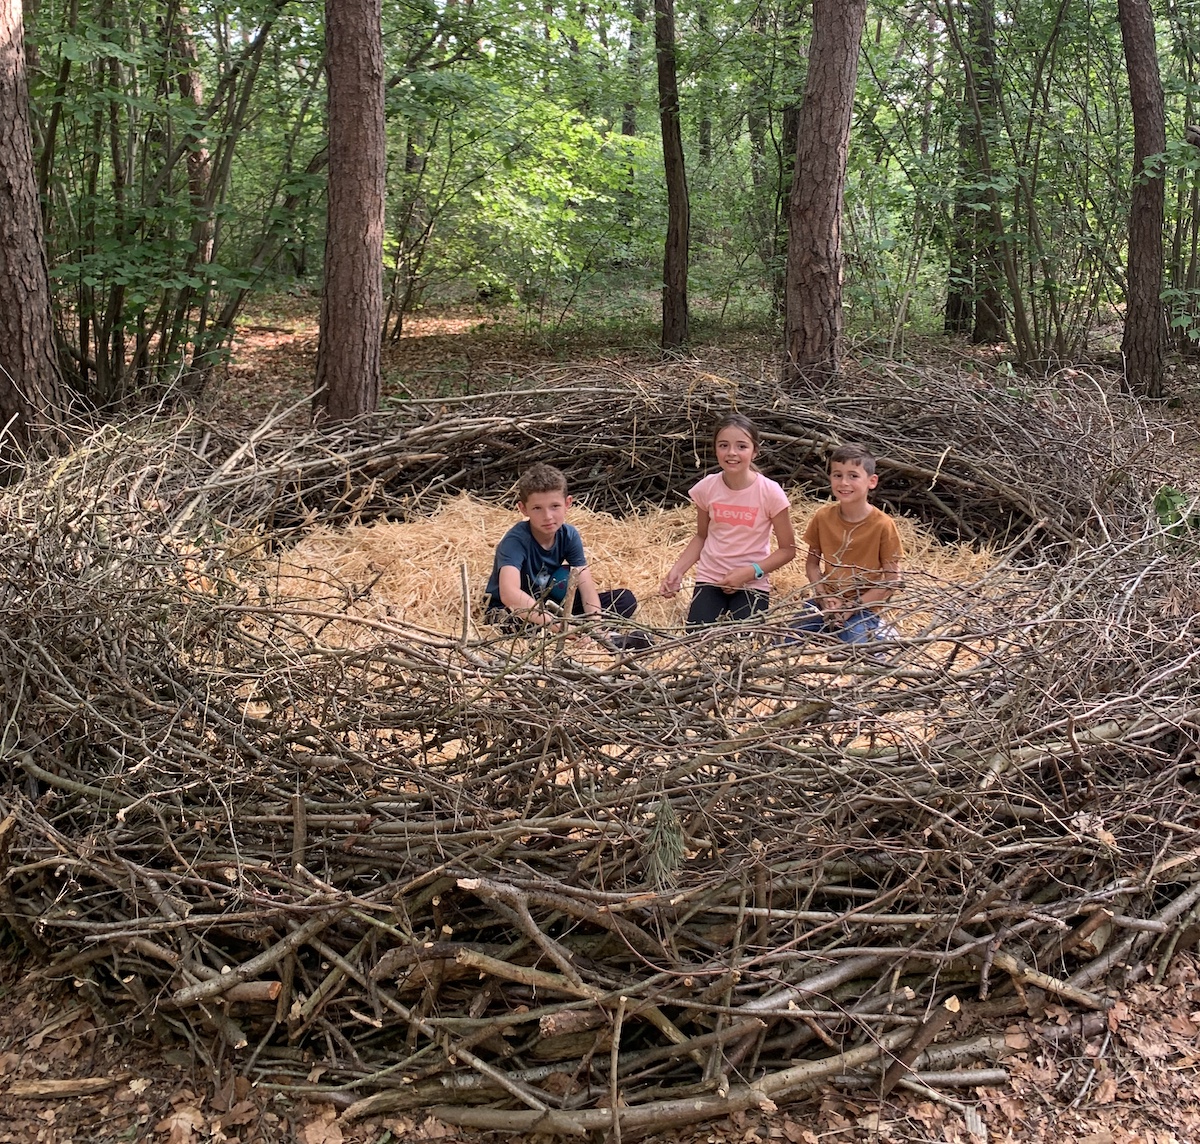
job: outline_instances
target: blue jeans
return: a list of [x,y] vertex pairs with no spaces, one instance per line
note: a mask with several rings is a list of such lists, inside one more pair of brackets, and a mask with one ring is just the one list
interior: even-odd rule
[[823,612],[811,603],[806,603],[803,616],[789,626],[796,632],[833,634],[842,642],[848,644],[868,643],[876,638],[882,622],[878,614],[870,608],[861,608],[850,613],[841,621],[827,620]]

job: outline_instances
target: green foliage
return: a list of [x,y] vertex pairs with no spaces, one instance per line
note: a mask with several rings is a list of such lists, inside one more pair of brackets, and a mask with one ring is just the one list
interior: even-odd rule
[[249,193],[253,214],[244,208],[250,183],[236,165],[238,148],[249,133],[266,133],[270,102],[256,114],[250,114],[270,31],[284,3],[263,2],[235,7],[201,4],[189,13],[171,3],[131,4],[118,0],[75,5],[48,1],[38,6],[29,33],[32,59],[31,90],[40,177],[46,202],[46,240],[62,336],[79,368],[74,384],[102,406],[124,400],[147,388],[154,393],[184,377],[195,389],[227,345],[238,304],[272,258],[271,233],[278,224],[270,203]]
[[[80,366],[76,384],[104,404],[192,375],[221,352],[247,291],[318,284],[324,244],[324,34],[319,5],[202,0],[185,8],[171,0],[45,0],[27,9],[36,149],[45,200],[47,245],[62,336]],[[1115,0],[1049,6],[1009,2],[920,5],[878,0],[863,42],[845,197],[844,291],[852,335],[895,352],[907,330],[938,330],[948,288],[977,301],[989,273],[997,280],[1019,360],[1071,357],[1083,350],[1090,326],[1122,303],[1125,229],[1131,183],[1131,126]],[[614,0],[546,8],[497,0],[450,5],[425,0],[384,4],[389,178],[385,251],[389,334],[398,336],[405,314],[431,301],[517,303],[526,327],[551,334],[589,321],[612,329],[625,320],[641,339],[654,318],[666,220],[650,6]],[[677,12],[681,107],[691,204],[691,301],[701,330],[731,322],[763,328],[778,320],[791,170],[785,123],[803,93],[812,7],[801,0],[709,0]],[[1152,167],[1167,176],[1170,259],[1164,301],[1181,344],[1200,340],[1200,149],[1174,138]],[[1170,122],[1200,121],[1200,7],[1171,4],[1159,15]],[[189,181],[189,163],[206,153],[212,166],[202,188]],[[994,56],[986,57],[978,29],[993,9]],[[199,100],[184,94],[184,76],[200,81]]]
[[1168,311],[1169,328],[1177,332],[1193,344],[1200,344],[1200,291],[1169,287],[1162,291],[1162,299]]
[[1156,516],[1164,532],[1176,540],[1187,540],[1193,543],[1200,539],[1200,510],[1196,497],[1189,495],[1170,485],[1163,485],[1155,493],[1152,504]]

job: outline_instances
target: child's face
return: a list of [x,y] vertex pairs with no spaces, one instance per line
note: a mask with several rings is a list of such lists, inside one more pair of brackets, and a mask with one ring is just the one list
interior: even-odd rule
[[572,502],[572,498],[560,490],[555,491],[531,493],[527,501],[518,503],[518,510],[529,520],[531,531],[538,542],[544,546],[548,545],[564,522],[566,514]]
[[840,505],[847,506],[866,504],[869,491],[875,488],[878,482],[878,474],[867,474],[860,461],[833,462],[829,472],[831,492]]
[[715,439],[715,450],[718,462],[722,470],[728,474],[744,473],[751,469],[756,450],[753,442],[744,430],[730,426],[722,429]]

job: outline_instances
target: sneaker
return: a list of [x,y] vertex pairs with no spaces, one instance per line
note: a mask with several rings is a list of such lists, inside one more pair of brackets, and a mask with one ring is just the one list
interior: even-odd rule
[[651,647],[653,641],[647,633],[640,631],[632,631],[619,633],[609,633],[602,637],[602,642],[613,651],[626,651],[643,650]]

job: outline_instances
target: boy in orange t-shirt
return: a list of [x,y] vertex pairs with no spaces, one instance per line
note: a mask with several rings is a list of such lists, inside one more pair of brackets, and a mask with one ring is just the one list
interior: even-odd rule
[[835,500],[817,510],[802,537],[808,547],[805,570],[814,595],[807,614],[795,625],[797,631],[831,633],[844,643],[862,643],[878,638],[881,622],[877,607],[888,599],[899,582],[903,549],[896,525],[889,515],[869,503],[869,494],[878,484],[875,459],[863,445],[849,444],[834,450],[829,463],[830,488]]

